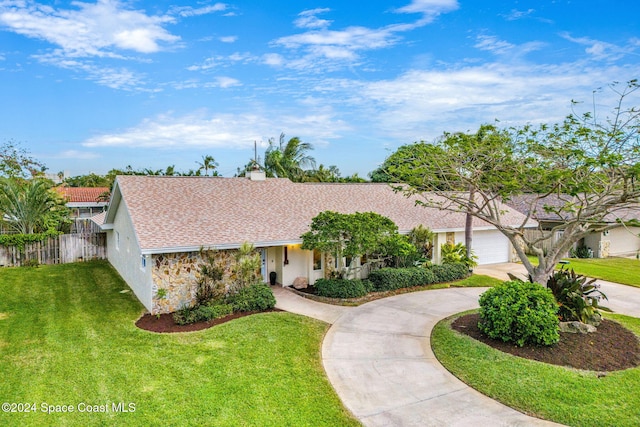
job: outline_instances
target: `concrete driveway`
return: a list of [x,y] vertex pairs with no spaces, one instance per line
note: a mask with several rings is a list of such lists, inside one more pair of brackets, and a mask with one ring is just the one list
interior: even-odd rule
[[406,294],[379,300],[348,310],[333,324],[324,340],[322,348],[323,363],[329,379],[347,408],[366,426],[543,426],[558,425],[527,416],[495,401],[470,388],[447,371],[436,359],[430,347],[430,333],[435,324],[441,319],[455,313],[477,307],[478,296],[487,288],[453,288]]
[[[331,306],[306,299],[284,289],[275,289],[277,307],[333,323],[324,340],[322,347],[323,364],[329,379],[345,406],[366,426],[550,426],[556,424],[530,417],[497,402],[467,386],[447,371],[436,359],[430,347],[430,334],[435,324],[441,319],[453,314],[478,307],[478,297],[487,288],[451,288],[406,294],[375,301],[356,307],[343,307]],[[640,317],[640,289],[608,282],[599,281],[610,300],[604,304],[616,312]],[[475,272],[507,280],[507,272],[524,274],[525,270],[521,264],[499,264],[476,268]]]

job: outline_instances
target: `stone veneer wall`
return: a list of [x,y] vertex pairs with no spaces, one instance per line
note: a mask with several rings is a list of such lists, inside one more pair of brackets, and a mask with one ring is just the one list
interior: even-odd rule
[[[191,306],[195,303],[195,299],[199,275],[199,264],[204,260],[199,252],[190,252],[188,253],[176,253],[153,255],[152,260],[153,297],[153,309],[152,314],[158,314],[174,312],[185,306]],[[230,267],[235,260],[236,250],[228,250],[224,251],[215,251],[214,256],[226,265],[223,281],[230,282],[231,274]],[[158,292],[162,288],[166,294],[163,298],[158,298]]]

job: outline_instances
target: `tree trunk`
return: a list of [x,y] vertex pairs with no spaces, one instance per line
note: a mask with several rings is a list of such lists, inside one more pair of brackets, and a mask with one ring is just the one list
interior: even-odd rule
[[469,195],[469,207],[466,214],[465,227],[465,243],[467,258],[471,258],[472,253],[473,231],[473,217],[471,208],[473,203],[474,195],[473,187],[472,189],[471,187]]

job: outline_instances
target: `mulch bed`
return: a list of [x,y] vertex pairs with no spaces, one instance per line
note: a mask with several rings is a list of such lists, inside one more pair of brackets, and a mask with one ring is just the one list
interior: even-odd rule
[[275,309],[258,312],[239,312],[220,318],[205,322],[201,322],[185,325],[178,325],[174,322],[172,313],[161,314],[159,317],[148,313],[141,316],[135,324],[138,328],[153,332],[162,333],[188,332],[201,330],[209,328],[213,326],[225,323],[235,319],[259,313],[270,312],[278,312],[283,310]]
[[640,345],[638,339],[633,333],[616,322],[605,319],[594,333],[586,334],[560,333],[560,342],[552,346],[530,346],[518,347],[513,344],[491,339],[478,329],[479,314],[475,313],[457,318],[452,324],[452,328],[496,349],[516,356],[556,365],[572,367],[578,369],[602,372],[615,371],[640,366]]

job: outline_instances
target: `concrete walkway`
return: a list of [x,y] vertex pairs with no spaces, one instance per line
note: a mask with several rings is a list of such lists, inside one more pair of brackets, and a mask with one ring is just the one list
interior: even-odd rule
[[[358,307],[341,307],[324,304],[303,298],[285,289],[274,288],[278,308],[316,318],[333,324],[325,337],[322,348],[323,363],[329,379],[345,406],[366,426],[551,426],[556,424],[530,417],[497,402],[472,389],[448,372],[436,359],[430,347],[430,336],[432,329],[439,320],[453,314],[478,307],[478,297],[487,288],[453,288],[405,294],[374,301]],[[640,317],[640,289],[612,283],[600,282],[609,299],[606,305],[617,312]],[[489,275],[507,280],[506,271],[524,271],[520,264],[502,264],[475,269],[476,273]]]
[[290,312],[307,316],[332,324],[344,313],[352,307],[346,307],[327,304],[314,301],[310,299],[304,298],[280,286],[273,286],[272,290],[276,299],[276,308]]

